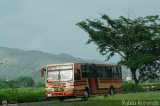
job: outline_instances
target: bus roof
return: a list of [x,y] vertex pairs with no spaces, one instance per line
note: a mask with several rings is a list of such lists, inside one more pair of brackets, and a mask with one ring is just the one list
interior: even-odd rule
[[75,64],[84,65],[93,65],[97,66],[95,65],[106,66],[120,66],[122,65],[110,64],[104,64],[90,63],[77,63],[71,62],[73,63],[66,63],[52,64],[48,64],[47,67],[50,66],[63,65],[71,65]]
[[75,63],[60,63],[58,64],[49,64],[46,66],[50,66],[63,65],[70,65]]

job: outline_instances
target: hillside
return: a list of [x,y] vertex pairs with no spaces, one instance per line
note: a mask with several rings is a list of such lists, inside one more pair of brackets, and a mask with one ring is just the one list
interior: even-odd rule
[[19,76],[30,76],[34,78],[35,80],[40,79],[39,69],[47,64],[56,63],[76,62],[83,62],[98,63],[102,63],[104,62],[93,60],[85,60],[78,58],[76,58],[70,55],[66,54],[58,54],[60,55],[51,54],[39,51],[34,50],[28,51],[21,50],[17,49],[9,48],[0,47],[0,79],[13,79]]

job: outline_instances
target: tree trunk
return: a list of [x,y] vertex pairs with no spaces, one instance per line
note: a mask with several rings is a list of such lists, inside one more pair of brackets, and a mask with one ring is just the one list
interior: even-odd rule
[[139,81],[137,78],[136,73],[136,69],[132,68],[130,68],[132,76],[133,82],[134,80],[135,85],[138,85]]

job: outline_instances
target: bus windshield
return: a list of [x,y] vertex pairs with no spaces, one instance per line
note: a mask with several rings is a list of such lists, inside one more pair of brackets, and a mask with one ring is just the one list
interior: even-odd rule
[[68,81],[72,80],[72,70],[61,70],[60,73],[60,81]]
[[57,81],[58,79],[59,71],[48,71],[47,78],[47,79],[50,83],[50,80],[52,82],[53,81]]
[[55,66],[53,67],[49,67],[47,73],[47,80],[48,82],[63,81],[70,81],[73,79],[72,76],[73,78],[72,67],[66,66],[68,67],[62,66]]

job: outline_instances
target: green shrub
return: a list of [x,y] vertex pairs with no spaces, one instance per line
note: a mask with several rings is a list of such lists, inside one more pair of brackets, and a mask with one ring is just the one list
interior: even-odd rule
[[35,83],[35,87],[43,87],[44,89],[45,85],[44,81],[39,81]]
[[11,101],[24,102],[39,101],[46,100],[44,90],[44,88],[18,88],[16,89],[1,89],[0,92],[0,101],[4,100]]
[[142,92],[146,91],[142,86],[133,84],[132,82],[123,82],[123,92],[126,93],[131,93]]

